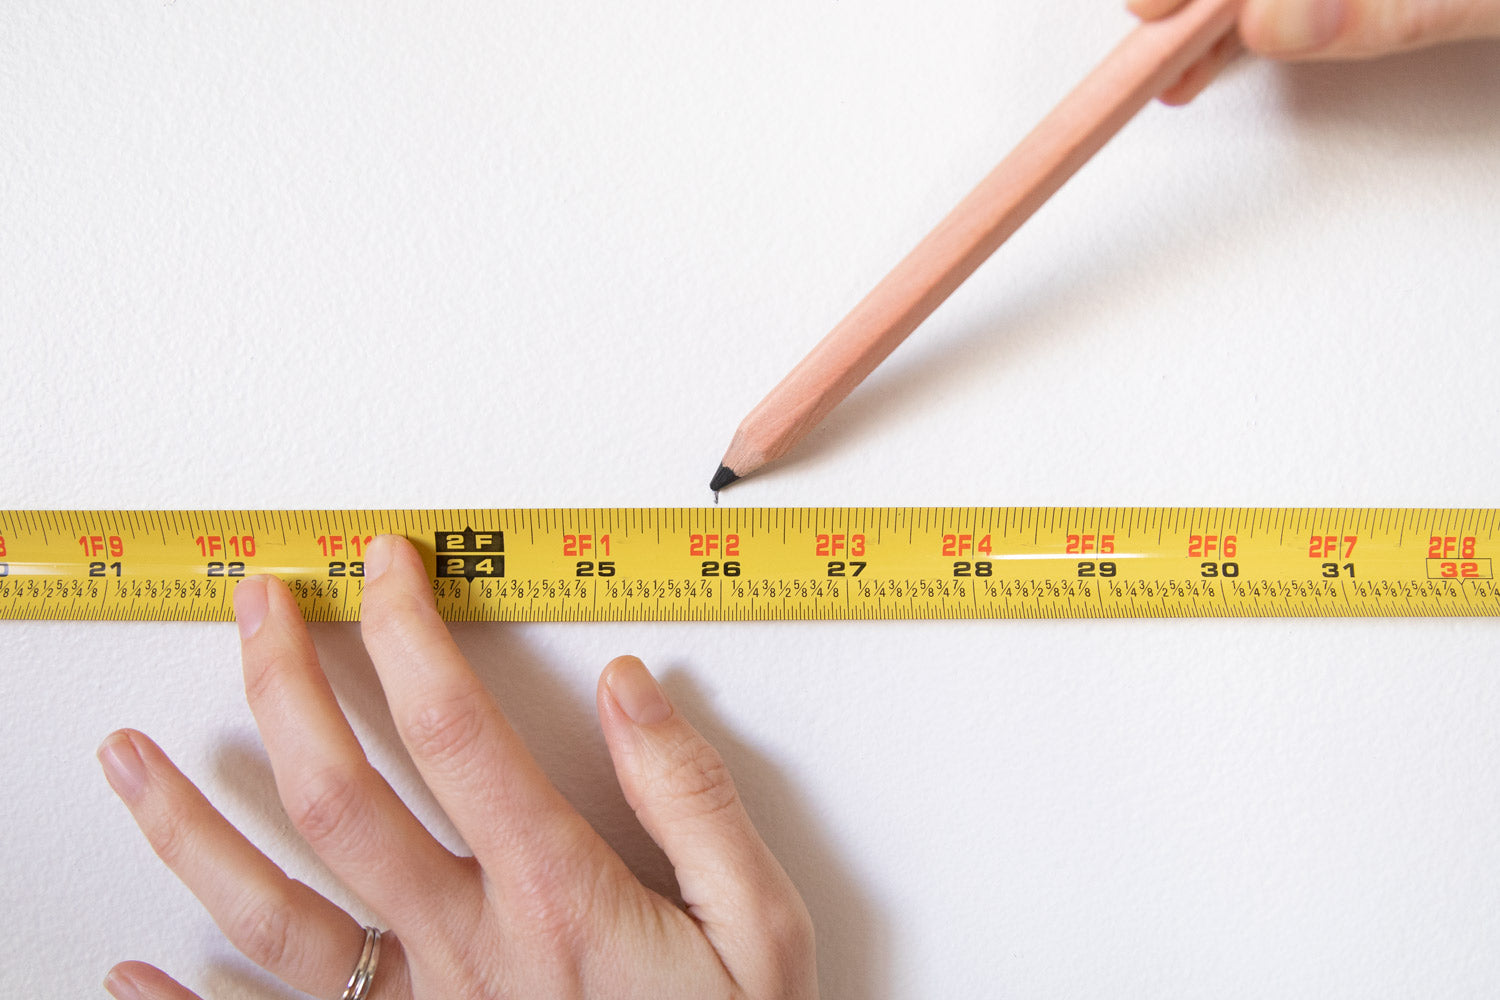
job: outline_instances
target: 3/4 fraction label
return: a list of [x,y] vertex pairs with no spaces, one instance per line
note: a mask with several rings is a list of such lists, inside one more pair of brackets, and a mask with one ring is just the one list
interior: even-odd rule
[[1495,509],[1127,508],[606,508],[366,511],[0,511],[0,618],[229,620],[233,588],[246,576],[269,572],[287,580],[309,620],[357,619],[368,546],[379,533],[400,533],[413,541],[426,558],[440,612],[451,620],[751,620],[758,619],[1432,615],[1500,615],[1493,561],[1500,553]]

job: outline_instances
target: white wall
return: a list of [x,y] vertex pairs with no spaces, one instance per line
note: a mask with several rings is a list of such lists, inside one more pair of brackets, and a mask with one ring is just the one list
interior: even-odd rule
[[[0,506],[173,507],[695,505],[738,418],[1120,36],[1130,21],[1110,0],[694,3],[249,3],[9,0],[0,19]],[[725,751],[761,827],[804,891],[818,924],[825,997],[1478,997],[1500,995],[1500,674],[1495,623],[1386,620],[464,627],[459,636],[557,781],[624,850],[661,875],[618,797],[591,715],[593,679],[610,654],[637,651]],[[1029,224],[782,468],[724,494],[725,504],[1055,504],[1496,505],[1500,304],[1500,49],[1470,45],[1364,65],[1290,68],[1243,64],[1188,111],[1152,107]],[[8,623],[0,629],[7,996],[84,996],[123,957],[161,963],[213,1000],[288,996],[239,958],[140,840],[91,756],[106,732],[127,723],[152,733],[227,812],[297,876],[338,892],[282,816],[242,697],[232,626]],[[329,627],[317,642],[373,753],[426,812],[351,627]]]

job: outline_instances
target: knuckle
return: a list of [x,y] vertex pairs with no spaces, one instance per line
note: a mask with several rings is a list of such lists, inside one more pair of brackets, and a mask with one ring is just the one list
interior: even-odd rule
[[528,952],[538,957],[548,957],[552,965],[565,964],[575,953],[573,945],[585,922],[584,913],[575,903],[570,892],[558,885],[558,879],[546,876],[522,883],[517,892],[517,911],[524,915],[524,933]]
[[527,953],[547,960],[551,966],[561,968],[593,950],[600,927],[599,914],[618,912],[620,900],[629,899],[640,886],[624,866],[599,863],[597,834],[584,822],[553,833],[549,850],[518,859],[504,891],[503,905],[513,921],[510,933],[524,936]]
[[811,952],[815,944],[815,930],[809,913],[800,900],[792,900],[777,908],[777,913],[771,924],[773,945],[780,951],[800,957]]
[[1386,42],[1398,48],[1406,48],[1419,44],[1426,36],[1430,30],[1430,16],[1427,10],[1428,5],[1420,4],[1399,4],[1385,14],[1387,19],[1382,34]]
[[278,689],[284,678],[296,668],[293,655],[286,650],[278,649],[253,657],[247,656],[244,661],[244,683],[247,699],[251,705],[261,705],[275,699]]
[[1466,5],[1440,2],[1438,3],[1383,4],[1376,16],[1380,18],[1379,37],[1385,46],[1399,50],[1416,47],[1436,40],[1452,30],[1455,14]]
[[814,926],[805,905],[795,895],[764,903],[755,913],[754,920],[760,932],[764,956],[779,979],[796,980],[812,958],[816,947]]
[[716,750],[700,736],[695,734],[670,749],[666,760],[654,783],[657,795],[675,804],[682,814],[697,817],[706,817],[729,811],[738,804],[738,795],[726,764]]
[[453,768],[470,759],[481,742],[487,725],[487,717],[480,699],[472,692],[440,700],[433,701],[414,707],[403,727],[408,745],[415,756],[441,768]]
[[414,654],[418,630],[431,623],[434,614],[426,599],[405,591],[392,591],[372,585],[367,592],[361,622],[361,633],[367,644],[385,647],[396,653]]
[[168,868],[175,870],[184,862],[193,849],[197,828],[191,813],[181,802],[168,798],[148,822],[142,823],[143,830],[153,850]]
[[288,814],[294,825],[308,842],[315,845],[336,840],[361,827],[359,820],[366,801],[362,785],[356,773],[348,768],[336,767],[326,769],[298,785],[285,802]]
[[294,938],[294,908],[288,898],[280,893],[252,895],[245,900],[229,922],[229,937],[238,949],[249,959],[261,967],[272,971],[285,967],[290,956],[291,944]]

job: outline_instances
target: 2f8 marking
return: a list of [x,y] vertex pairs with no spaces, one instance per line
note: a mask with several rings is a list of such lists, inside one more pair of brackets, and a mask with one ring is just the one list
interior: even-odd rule
[[[1428,559],[1472,559],[1476,557],[1477,538],[1473,536],[1431,536],[1429,540]],[[3,555],[3,547],[0,547],[0,555]]]

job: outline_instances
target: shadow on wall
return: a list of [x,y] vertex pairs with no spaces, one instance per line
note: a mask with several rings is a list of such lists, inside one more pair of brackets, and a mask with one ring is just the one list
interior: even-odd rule
[[[681,902],[670,864],[638,822],[620,790],[598,724],[593,693],[600,664],[555,666],[531,649],[518,629],[491,625],[454,626],[454,637],[550,779],[651,890]],[[827,840],[815,812],[786,782],[775,765],[735,736],[717,718],[684,667],[654,665],[671,699],[724,756],[755,824],[802,893],[817,929],[820,978],[824,995],[880,1000],[890,992],[885,932],[871,904]],[[372,760],[385,761],[385,775],[446,846],[465,851],[403,749],[356,625],[313,626],[314,641],[329,679]],[[240,814],[250,816],[261,829],[289,830],[262,747],[237,740],[220,746],[214,776]],[[294,835],[275,861],[289,872],[350,907],[357,919],[370,919],[305,843]],[[207,986],[219,995],[292,997],[247,962],[215,962]]]
[[1364,123],[1384,131],[1397,131],[1405,138],[1417,136],[1434,142],[1437,153],[1479,145],[1492,152],[1500,148],[1500,42],[1477,41],[1434,47],[1372,60],[1288,64],[1277,67],[1285,108],[1298,124],[1317,129],[1340,123]]

